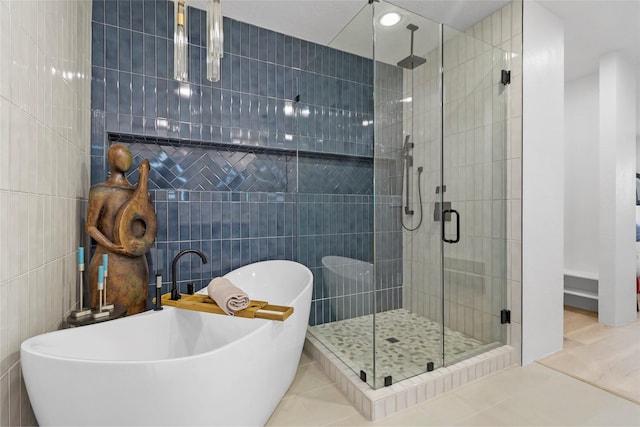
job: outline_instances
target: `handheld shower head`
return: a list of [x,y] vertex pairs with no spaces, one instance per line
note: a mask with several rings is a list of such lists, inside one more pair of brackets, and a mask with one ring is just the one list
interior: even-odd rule
[[410,135],[406,135],[403,145],[403,151],[406,153],[414,147],[414,143],[410,142]]

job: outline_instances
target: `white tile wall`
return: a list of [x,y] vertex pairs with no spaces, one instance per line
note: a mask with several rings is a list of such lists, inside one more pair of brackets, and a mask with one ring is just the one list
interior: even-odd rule
[[28,337],[58,328],[60,322],[76,303],[75,252],[81,238],[80,231],[88,190],[90,134],[90,41],[91,2],[70,0],[43,1],[29,0],[0,0],[0,26],[4,31],[0,41],[0,426],[35,425],[34,419],[20,370],[19,345]]
[[[461,277],[446,290],[444,321],[447,326],[483,340],[496,339],[495,315],[506,302],[519,322],[521,310],[521,273],[522,115],[522,0],[516,0],[476,24],[465,33],[449,39],[445,46],[445,74],[445,135],[448,145],[444,153],[447,193],[460,195],[457,205],[468,214],[463,218],[464,244],[447,247],[447,257],[480,261],[483,267],[481,283],[470,277]],[[423,203],[427,220],[418,232],[405,232],[403,237],[405,266],[405,307],[434,319],[441,319],[440,305],[435,303],[440,296],[439,263],[422,260],[424,253],[439,253],[440,224],[430,219],[437,196],[433,190],[439,182],[440,157],[438,123],[440,114],[437,97],[414,95],[413,112],[417,118],[410,132],[424,138],[414,148],[415,165],[425,165]],[[506,51],[506,68],[511,70],[512,83],[505,88],[488,75],[494,59],[490,44]],[[412,71],[414,80],[427,90],[437,88],[438,52],[433,52],[425,65]],[[507,289],[490,278],[503,276],[500,272],[507,272]],[[492,101],[501,92],[506,90],[507,103]],[[510,342],[520,344],[520,330]],[[492,236],[506,239],[496,246]],[[420,284],[411,284],[411,278],[417,278]],[[492,298],[499,300],[498,305],[490,303]],[[513,323],[510,328],[520,328],[519,323]],[[411,112],[406,105],[405,117]]]

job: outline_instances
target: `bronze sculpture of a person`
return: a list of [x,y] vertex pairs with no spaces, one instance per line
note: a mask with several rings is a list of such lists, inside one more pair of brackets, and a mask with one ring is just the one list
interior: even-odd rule
[[136,189],[129,183],[125,175],[132,165],[133,159],[130,151],[124,144],[116,143],[109,148],[107,156],[110,169],[110,176],[106,181],[92,186],[89,195],[86,231],[96,241],[97,247],[89,266],[89,278],[90,300],[93,308],[98,305],[98,292],[97,288],[98,268],[102,263],[102,254],[108,254],[107,303],[127,306],[127,314],[135,314],[146,310],[149,276],[147,261],[144,255],[155,241],[157,230],[157,221],[148,194],[148,184],[149,162],[145,158],[140,165],[140,177]]

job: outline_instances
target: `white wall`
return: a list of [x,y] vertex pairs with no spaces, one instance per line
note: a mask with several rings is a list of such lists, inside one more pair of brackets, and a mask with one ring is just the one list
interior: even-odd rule
[[565,204],[565,237],[564,252],[566,269],[598,274],[599,219],[599,198],[597,190],[599,186],[598,142],[599,126],[599,98],[598,94],[599,78],[597,73],[565,83]]
[[621,326],[636,319],[635,280],[635,251],[634,224],[635,220],[636,122],[636,110],[635,65],[621,54],[613,52],[601,58],[599,73],[599,176],[600,208],[599,223],[599,321],[609,326]]
[[537,359],[562,349],[563,337],[564,202],[564,30],[562,21],[534,1],[525,1],[523,15],[523,163],[522,224],[523,228],[522,243],[522,328],[523,364],[527,364]]
[[[640,174],[640,135],[639,135],[637,136],[636,137],[636,172]],[[640,131],[640,117],[637,121],[638,130]],[[638,103],[640,104],[640,96],[638,98]],[[640,109],[640,105],[636,108],[638,108],[639,111]],[[638,82],[639,86],[640,84],[640,79]]]
[[56,329],[65,315],[77,302],[75,263],[89,183],[90,106],[91,2],[70,0],[48,1],[18,0],[0,0],[0,74],[0,426],[36,425],[22,379],[19,354],[20,343],[28,337]]

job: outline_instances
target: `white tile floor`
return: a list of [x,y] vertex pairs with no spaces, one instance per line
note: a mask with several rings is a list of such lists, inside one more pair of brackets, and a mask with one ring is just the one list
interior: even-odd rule
[[379,425],[398,426],[402,425],[421,426],[445,425],[466,426],[490,425],[525,426],[640,426],[640,405],[632,402],[536,363],[523,367],[513,367],[476,381],[439,397],[374,423],[368,421],[353,408],[334,383],[325,376],[315,361],[303,354],[294,382],[267,424],[269,426],[348,426]]

